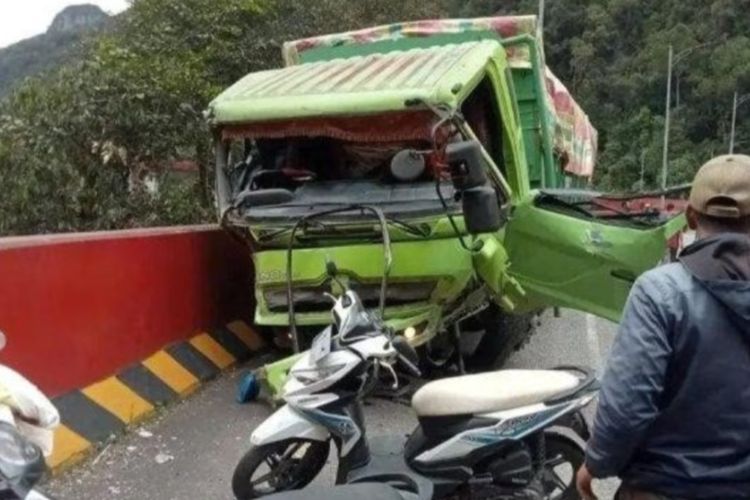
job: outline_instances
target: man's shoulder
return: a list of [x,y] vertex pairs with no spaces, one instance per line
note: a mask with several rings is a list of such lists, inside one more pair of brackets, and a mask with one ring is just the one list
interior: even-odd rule
[[646,272],[640,276],[636,282],[637,286],[649,292],[656,290],[663,295],[668,295],[677,291],[683,291],[692,286],[692,278],[689,272],[679,263],[671,263],[656,267]]

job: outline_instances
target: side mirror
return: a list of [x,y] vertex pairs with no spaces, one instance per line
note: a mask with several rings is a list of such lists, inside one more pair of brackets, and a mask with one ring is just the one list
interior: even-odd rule
[[491,233],[499,230],[502,226],[502,218],[496,192],[492,187],[488,186],[486,173],[479,143],[475,141],[466,141],[452,144],[447,147],[446,152],[452,180],[455,187],[459,192],[462,200],[462,208],[467,231],[471,234]]
[[487,181],[480,145],[477,141],[464,141],[450,144],[446,147],[447,160],[450,170],[451,178],[456,189],[460,191],[467,189],[484,185]]
[[470,234],[492,233],[498,231],[502,226],[502,220],[497,198],[495,191],[491,187],[485,186],[481,186],[462,191],[462,206],[466,227]]

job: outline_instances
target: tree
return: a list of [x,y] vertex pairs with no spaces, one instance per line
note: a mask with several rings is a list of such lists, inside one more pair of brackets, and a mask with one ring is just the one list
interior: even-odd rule
[[[132,6],[107,30],[80,48],[81,58],[53,74],[26,82],[0,105],[0,234],[99,229],[212,221],[210,137],[202,113],[213,96],[248,72],[280,66],[280,47],[285,40],[411,19],[536,13],[537,0],[321,0],[314,2],[291,0],[134,0]],[[644,185],[657,188],[660,178],[667,52],[670,43],[676,52],[707,43],[676,64],[670,152],[670,182],[689,180],[702,161],[726,150],[733,92],[750,93],[750,15],[734,0],[666,0],[660,3],[643,0],[548,0],[544,29],[546,61],[572,92],[600,131],[600,160],[594,177],[600,188],[624,190],[640,187],[641,157],[645,160]],[[738,151],[750,149],[750,105],[738,112]],[[197,167],[198,176],[176,175],[170,167],[182,159]]]

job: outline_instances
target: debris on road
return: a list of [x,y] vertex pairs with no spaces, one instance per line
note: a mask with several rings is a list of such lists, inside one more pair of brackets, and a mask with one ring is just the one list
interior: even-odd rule
[[174,460],[174,456],[171,455],[166,453],[160,453],[155,456],[155,460],[157,464],[161,465],[173,460]]
[[145,438],[149,438],[153,437],[153,433],[150,432],[142,428],[139,428],[137,432],[140,437]]

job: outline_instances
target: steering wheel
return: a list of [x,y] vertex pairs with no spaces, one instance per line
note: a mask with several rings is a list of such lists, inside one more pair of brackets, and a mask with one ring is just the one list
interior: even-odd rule
[[317,177],[317,173],[308,169],[290,168],[273,169],[264,169],[256,170],[251,176],[249,184],[251,188],[257,188],[257,183],[259,179],[266,178],[289,180],[295,182],[307,182],[315,180]]
[[281,168],[280,171],[284,176],[298,182],[303,182],[312,181],[317,178],[317,173],[313,171],[308,169],[292,168]]

